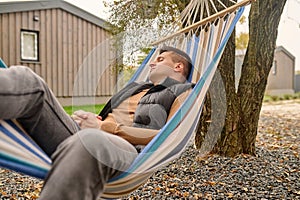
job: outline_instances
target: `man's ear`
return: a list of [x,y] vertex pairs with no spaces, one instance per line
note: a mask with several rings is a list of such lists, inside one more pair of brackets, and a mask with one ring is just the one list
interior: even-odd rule
[[183,73],[184,69],[184,64],[181,62],[177,62],[179,63],[176,63],[174,70],[177,72]]

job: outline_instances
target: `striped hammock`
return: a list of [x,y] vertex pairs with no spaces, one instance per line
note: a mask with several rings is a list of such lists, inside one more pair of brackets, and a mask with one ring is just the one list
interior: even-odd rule
[[[249,0],[238,3],[224,11],[213,14],[209,20],[200,18],[200,22],[195,23],[187,13],[192,11],[195,13],[204,11],[201,7],[202,4],[208,4],[209,0],[199,1],[192,0],[183,12],[183,17],[180,19],[187,22],[193,21],[190,26],[182,31],[182,29],[154,44],[155,46],[138,69],[130,81],[145,81],[148,74],[147,64],[157,56],[159,46],[164,45],[173,46],[185,51],[192,59],[194,68],[189,80],[197,83],[191,93],[184,102],[180,108],[168,122],[138,156],[126,172],[110,180],[105,187],[103,195],[104,198],[116,198],[128,194],[136,189],[148,179],[158,168],[179,157],[189,142],[192,137],[201,113],[203,103],[205,96],[215,72],[225,46],[235,26],[242,14],[245,5],[248,4]],[[13,120],[0,120],[0,166],[43,179],[51,167],[51,160]],[[6,67],[2,61],[0,67]]]

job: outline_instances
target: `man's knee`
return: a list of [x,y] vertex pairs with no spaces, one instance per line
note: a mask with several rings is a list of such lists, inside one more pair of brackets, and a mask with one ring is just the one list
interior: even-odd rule
[[12,66],[8,69],[14,72],[11,72],[15,74],[15,76],[20,76],[20,79],[22,75],[22,77],[27,79],[28,78],[33,78],[31,77],[36,76],[36,73],[30,68],[26,66],[17,65],[19,66]]
[[74,150],[82,152],[90,152],[88,153],[92,155],[97,153],[94,152],[104,152],[109,150],[110,146],[106,140],[103,132],[96,129],[83,129],[78,132],[72,136],[71,136],[59,145],[57,150],[60,151],[66,149]]
[[[43,101],[44,92],[43,85],[41,80],[32,70],[27,67],[21,66],[13,66],[7,69],[1,69],[0,76],[0,90],[1,98],[6,100],[0,103],[2,103],[1,107],[3,112],[1,116],[2,118],[7,119],[15,118],[17,119],[22,118],[27,119],[33,115],[41,109]],[[5,111],[6,106],[9,110]]]
[[80,142],[83,146],[89,153],[93,157],[99,162],[113,169],[116,169],[121,171],[128,167],[135,158],[137,156],[137,152],[134,147],[130,143],[123,139],[118,136],[113,135],[100,130],[94,129],[85,129],[77,133],[79,138]]
[[62,160],[67,161],[73,160],[73,159],[79,163],[85,163],[83,162],[92,163],[96,163],[100,162],[106,166],[110,166],[113,161],[111,154],[114,152],[114,148],[110,146],[110,144],[105,140],[105,136],[101,131],[94,129],[85,129],[80,131],[74,135],[68,138],[60,144],[55,152],[52,157],[53,161],[58,161]]
[[113,151],[114,146],[110,139],[109,140],[110,136],[109,133],[104,132],[100,130],[94,129],[83,129],[77,133],[78,137],[78,141],[75,142],[79,143],[80,142],[83,147],[91,154],[95,157],[98,158],[96,157],[108,156],[110,151]]
[[40,91],[44,91],[46,83],[45,82],[42,78],[31,69],[29,67],[23,66],[11,66],[9,69],[9,75],[12,80],[18,80],[17,84],[19,84],[20,85],[16,85],[17,89],[20,87],[25,86],[26,88],[24,89],[30,91],[31,93],[33,89],[34,90],[38,92]]

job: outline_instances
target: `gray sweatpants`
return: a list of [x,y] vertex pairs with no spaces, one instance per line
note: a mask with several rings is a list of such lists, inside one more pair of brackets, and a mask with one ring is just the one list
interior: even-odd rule
[[75,123],[64,111],[44,81],[27,67],[11,67],[8,69],[0,69],[0,119],[16,119],[46,153],[50,156],[52,156],[53,166],[46,179],[40,199],[70,199],[74,200],[91,199],[95,199],[100,195],[107,180],[111,178],[127,168],[137,155],[135,148],[130,143],[119,137],[94,129],[85,129],[80,131]]

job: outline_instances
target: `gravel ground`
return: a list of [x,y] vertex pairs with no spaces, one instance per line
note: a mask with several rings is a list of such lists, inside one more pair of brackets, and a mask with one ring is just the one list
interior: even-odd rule
[[[199,153],[192,146],[188,147],[182,156],[153,175],[146,184],[124,199],[294,199],[300,199],[300,170],[299,166],[300,162],[299,156],[300,150],[300,100],[282,101],[279,103],[272,103],[264,104],[262,108],[256,145],[256,156],[240,155],[234,158],[226,158],[215,155],[211,155],[204,157],[199,157]],[[0,168],[0,199],[36,199],[43,184],[39,180],[8,171]]]

